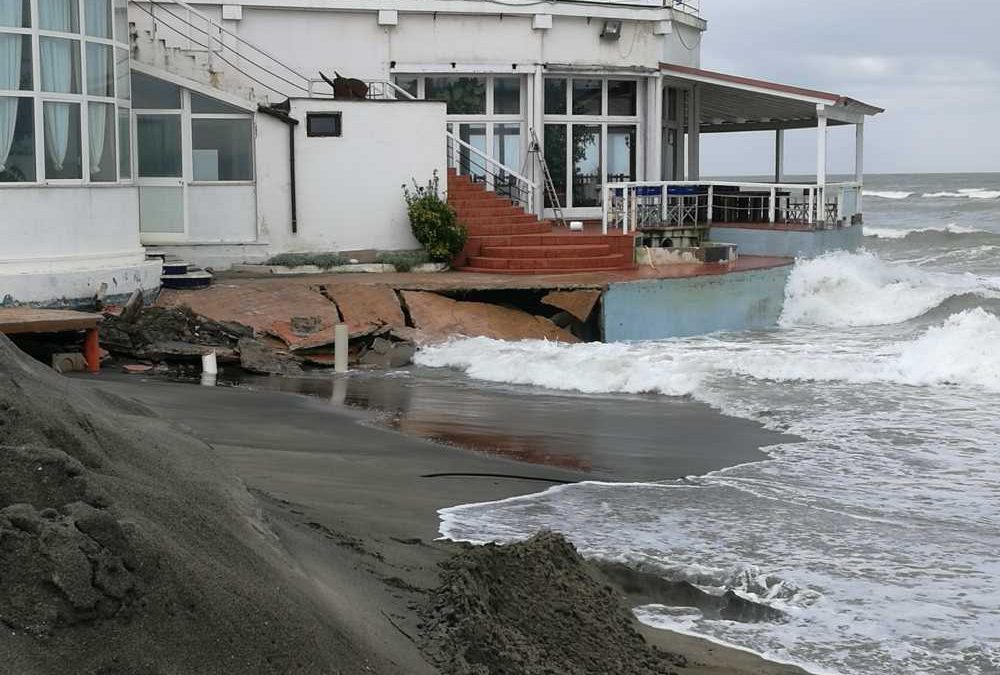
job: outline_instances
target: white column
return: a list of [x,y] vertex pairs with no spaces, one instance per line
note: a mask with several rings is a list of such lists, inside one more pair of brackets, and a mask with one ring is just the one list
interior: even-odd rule
[[857,189],[856,204],[856,210],[858,214],[863,213],[862,203],[863,195],[862,187],[864,174],[864,122],[862,121],[856,125],[856,140],[855,163],[855,181],[860,185]]
[[698,85],[693,85],[689,92],[688,107],[688,129],[687,142],[688,180],[700,180],[700,90]]
[[825,104],[818,104],[817,109],[817,167],[816,178],[818,187],[817,194],[817,222],[825,222],[825,204],[826,200],[825,193],[827,166],[827,121]]
[[[544,102],[544,79],[543,68],[542,64],[536,64],[532,81],[533,94],[531,98],[531,107],[528,112],[529,127],[533,128],[541,146],[544,150],[544,126],[543,122]],[[541,219],[544,214],[544,176],[540,166],[533,166],[536,185],[534,201],[536,215]]]
[[775,149],[774,172],[774,182],[781,183],[785,181],[784,162],[784,151],[785,141],[783,128],[775,131]]
[[662,174],[663,110],[663,85],[662,76],[658,73],[646,78],[647,96],[647,115],[645,123],[647,141],[645,145],[646,149],[646,170],[644,180],[651,181],[661,180]]

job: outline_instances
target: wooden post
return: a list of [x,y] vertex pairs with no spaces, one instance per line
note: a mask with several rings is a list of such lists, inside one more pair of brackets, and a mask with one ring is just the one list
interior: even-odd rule
[[784,129],[779,129],[775,131],[775,149],[774,172],[774,183],[780,183],[784,182]]
[[773,224],[775,223],[776,205],[776,188],[772,186],[770,190],[769,210],[768,211],[769,223]]
[[827,170],[827,118],[825,105],[819,104],[817,108],[817,196],[818,201],[816,221],[822,224],[825,220],[825,205]]
[[87,363],[88,372],[97,374],[100,370],[100,356],[99,335],[98,328],[87,329],[84,346],[84,356]]
[[864,122],[862,121],[856,125],[856,143],[855,166],[855,181],[857,184],[857,191],[855,213],[850,215],[860,214],[863,213],[862,205],[863,189],[864,159]]

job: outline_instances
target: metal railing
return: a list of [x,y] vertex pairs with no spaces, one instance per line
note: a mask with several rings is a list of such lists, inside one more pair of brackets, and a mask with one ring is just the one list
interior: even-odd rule
[[768,225],[798,225],[813,229],[827,229],[857,223],[861,214],[861,183],[852,182],[819,184],[761,183],[722,181],[641,181],[635,182],[606,183],[603,189],[603,230],[606,234],[609,227],[618,228],[624,233],[646,229],[707,226],[713,223]]
[[448,167],[456,170],[458,174],[468,176],[473,182],[483,184],[486,189],[511,200],[514,204],[523,208],[529,213],[533,212],[536,185],[533,181],[481,151],[452,133],[446,131]]
[[206,52],[210,71],[214,71],[214,61],[226,64],[245,78],[270,92],[286,97],[310,95],[310,79],[293,67],[288,65],[266,50],[240,36],[212,18],[182,0],[170,0],[166,2],[155,0],[130,0],[130,5],[150,16],[154,33],[161,28],[168,29]]

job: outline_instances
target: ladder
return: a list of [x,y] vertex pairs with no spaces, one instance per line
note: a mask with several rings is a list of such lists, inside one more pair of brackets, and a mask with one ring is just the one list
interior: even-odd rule
[[550,205],[553,210],[556,222],[563,227],[567,226],[558,196],[556,192],[554,184],[538,138],[534,128],[529,129],[531,140],[528,153],[528,161],[531,161],[531,157],[534,153],[541,168],[545,195],[548,199]]

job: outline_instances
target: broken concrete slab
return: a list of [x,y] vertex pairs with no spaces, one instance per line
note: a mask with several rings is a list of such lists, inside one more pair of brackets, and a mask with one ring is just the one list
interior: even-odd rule
[[575,317],[582,322],[586,322],[601,296],[601,291],[592,289],[564,291],[554,291],[549,293],[542,298],[541,302],[545,304],[565,311]]
[[459,301],[432,293],[419,291],[402,291],[402,296],[414,325],[434,340],[442,340],[455,335],[481,336],[504,340],[543,339],[574,343],[580,341],[573,334],[560,328],[547,318],[536,316],[520,310],[484,303]]
[[135,350],[134,354],[137,358],[155,361],[191,361],[200,360],[202,356],[211,352],[215,352],[217,361],[222,363],[229,362],[235,362],[239,360],[236,351],[230,348],[218,346],[195,344],[177,341],[157,341]]
[[345,323],[354,331],[363,327],[385,325],[401,328],[407,324],[394,289],[387,285],[358,285],[341,285],[324,288],[324,294],[337,305]]
[[302,334],[296,331],[291,322],[285,321],[275,321],[267,330],[268,334],[278,338],[292,351],[317,348],[333,344],[335,340],[335,325],[323,326],[308,334]]
[[360,365],[381,368],[399,368],[410,364],[416,351],[415,344],[400,342],[395,343],[384,341],[386,343],[381,350],[375,348],[375,345],[358,360]]
[[238,347],[241,367],[248,371],[261,374],[288,375],[298,375],[302,373],[302,369],[290,355],[283,354],[271,348],[260,340],[249,338],[244,338],[239,341]]

